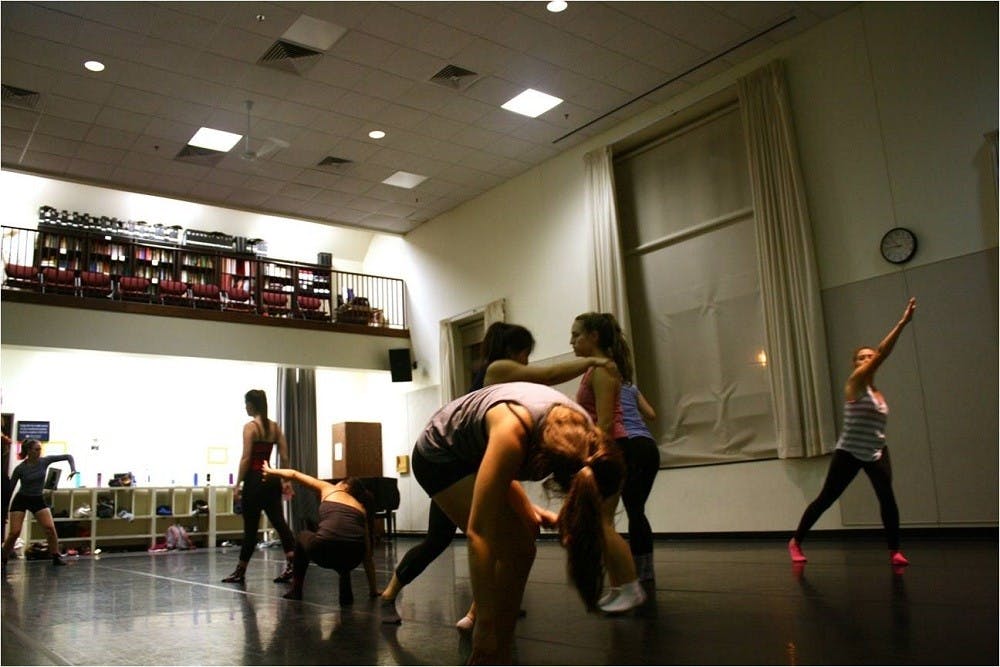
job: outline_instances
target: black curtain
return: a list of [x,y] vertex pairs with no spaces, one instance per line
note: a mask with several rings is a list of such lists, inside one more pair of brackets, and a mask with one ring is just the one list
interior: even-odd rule
[[[318,475],[317,448],[317,428],[315,370],[283,367],[278,369],[278,397],[277,414],[288,443],[292,468],[314,477]],[[290,527],[296,532],[318,522],[319,497],[311,490],[296,484],[288,519]]]

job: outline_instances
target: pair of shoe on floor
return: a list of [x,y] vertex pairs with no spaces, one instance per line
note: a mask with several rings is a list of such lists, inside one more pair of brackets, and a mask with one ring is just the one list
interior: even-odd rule
[[599,610],[607,614],[620,614],[641,606],[647,599],[646,593],[638,579],[618,587],[611,587],[598,601],[597,606]]
[[[800,546],[794,537],[788,541],[788,550],[792,562],[796,564],[803,564],[807,562],[807,558],[802,551]],[[890,551],[890,565],[898,567],[909,565],[909,560],[898,550]]]
[[[234,572],[222,580],[223,583],[245,584],[245,568],[238,567]],[[276,583],[286,583],[292,581],[293,577],[293,569],[290,562],[286,562],[285,569],[273,581]]]

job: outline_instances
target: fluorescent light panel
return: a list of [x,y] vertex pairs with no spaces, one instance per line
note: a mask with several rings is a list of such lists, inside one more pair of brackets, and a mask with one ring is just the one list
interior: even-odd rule
[[501,105],[503,109],[534,118],[562,103],[562,99],[547,94],[530,88],[505,103]]
[[188,142],[189,145],[223,152],[227,152],[233,148],[244,136],[242,135],[205,127],[201,127]]
[[389,177],[381,182],[385,184],[407,189],[412,189],[428,178],[428,177],[403,171],[398,171]]

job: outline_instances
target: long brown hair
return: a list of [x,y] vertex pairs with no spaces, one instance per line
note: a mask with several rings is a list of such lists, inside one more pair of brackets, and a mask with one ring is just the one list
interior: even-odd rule
[[245,393],[245,402],[250,404],[255,412],[255,416],[260,416],[263,426],[262,440],[267,440],[271,431],[271,424],[268,415],[268,407],[266,394],[263,390],[257,389],[252,389]]
[[542,429],[541,444],[529,464],[537,471],[551,472],[551,483],[546,485],[550,490],[554,486],[567,495],[558,519],[558,526],[561,542],[568,553],[568,573],[588,609],[594,609],[599,597],[604,576],[604,564],[602,556],[603,538],[601,515],[603,499],[619,490],[624,477],[624,465],[620,451],[610,443],[604,433],[583,414],[567,406],[556,406],[549,411]]
[[623,382],[628,384],[632,383],[634,374],[631,351],[620,325],[612,313],[587,312],[578,316],[574,319],[580,322],[586,332],[594,332],[598,333],[597,344],[602,351],[613,359],[622,377]]

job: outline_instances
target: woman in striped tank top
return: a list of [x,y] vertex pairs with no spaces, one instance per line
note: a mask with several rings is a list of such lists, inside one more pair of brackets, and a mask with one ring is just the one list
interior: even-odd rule
[[903,329],[912,318],[916,305],[915,299],[911,297],[901,318],[876,349],[861,347],[855,351],[853,360],[855,368],[846,385],[843,429],[834,452],[824,485],[818,496],[805,510],[795,533],[787,545],[792,563],[805,563],[807,560],[800,547],[807,532],[819,518],[841,495],[860,470],[864,470],[871,482],[879,502],[881,517],[887,538],[891,565],[904,566],[910,564],[900,550],[899,537],[899,515],[891,484],[891,467],[888,448],[885,444],[885,425],[887,420],[888,408],[883,396],[873,384],[876,371],[889,355]]

